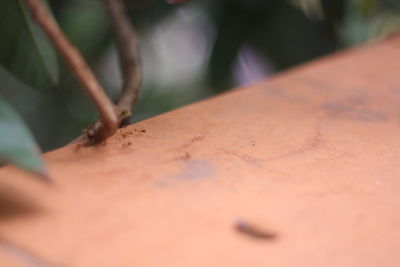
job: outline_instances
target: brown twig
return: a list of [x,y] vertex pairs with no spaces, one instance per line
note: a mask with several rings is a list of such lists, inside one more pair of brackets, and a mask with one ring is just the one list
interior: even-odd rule
[[120,113],[120,124],[125,124],[130,119],[132,106],[137,100],[140,87],[142,80],[142,69],[139,51],[138,39],[135,30],[125,12],[125,8],[123,0],[104,0],[106,1],[108,13],[116,36],[119,54],[121,68],[123,79],[123,85],[120,97],[117,101],[117,106]]
[[68,40],[41,0],[25,0],[33,18],[37,23],[45,32],[58,51],[63,57],[79,81],[81,85],[89,95],[95,104],[100,114],[102,120],[101,127],[97,127],[95,135],[98,140],[103,140],[115,133],[118,127],[118,118],[116,112],[116,108],[105,93],[102,87],[79,52]]

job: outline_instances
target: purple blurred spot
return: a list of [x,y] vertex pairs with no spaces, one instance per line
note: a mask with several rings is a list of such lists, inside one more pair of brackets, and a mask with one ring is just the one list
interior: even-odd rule
[[247,45],[243,45],[239,51],[233,70],[234,74],[235,84],[241,86],[253,84],[272,75],[274,71],[273,70],[272,66],[262,59],[251,46]]

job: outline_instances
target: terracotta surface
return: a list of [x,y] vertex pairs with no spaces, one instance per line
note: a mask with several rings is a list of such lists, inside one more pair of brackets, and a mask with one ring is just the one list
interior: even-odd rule
[[47,154],[45,158],[56,184],[47,187],[12,167],[0,170],[0,237],[4,240],[0,248],[0,266],[7,266],[27,262],[45,262],[57,266],[231,266],[364,266],[400,267],[400,38],[393,38],[383,42],[344,52],[303,66],[252,87],[234,91],[124,128],[104,146],[88,148],[69,146]]

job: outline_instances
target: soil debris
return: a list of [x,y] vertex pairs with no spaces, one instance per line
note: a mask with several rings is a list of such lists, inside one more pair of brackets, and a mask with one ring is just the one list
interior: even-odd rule
[[133,131],[125,128],[126,129],[122,128],[121,131],[121,137],[125,139],[135,134],[136,133],[146,133],[146,130],[144,129],[133,129]]
[[127,148],[132,145],[132,142],[129,141],[129,142],[122,143],[122,148]]

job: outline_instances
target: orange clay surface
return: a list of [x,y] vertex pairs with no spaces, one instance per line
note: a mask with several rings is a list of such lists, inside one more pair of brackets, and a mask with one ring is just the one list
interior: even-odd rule
[[21,171],[6,166],[0,173],[0,266],[17,266],[25,264],[49,264],[53,266],[113,266],[230,267],[257,266],[400,267],[400,38],[394,37],[381,42],[350,50],[302,66],[251,87],[238,90],[123,128],[103,146],[88,148],[71,145],[46,154],[45,159],[55,182],[54,186],[46,186]]

